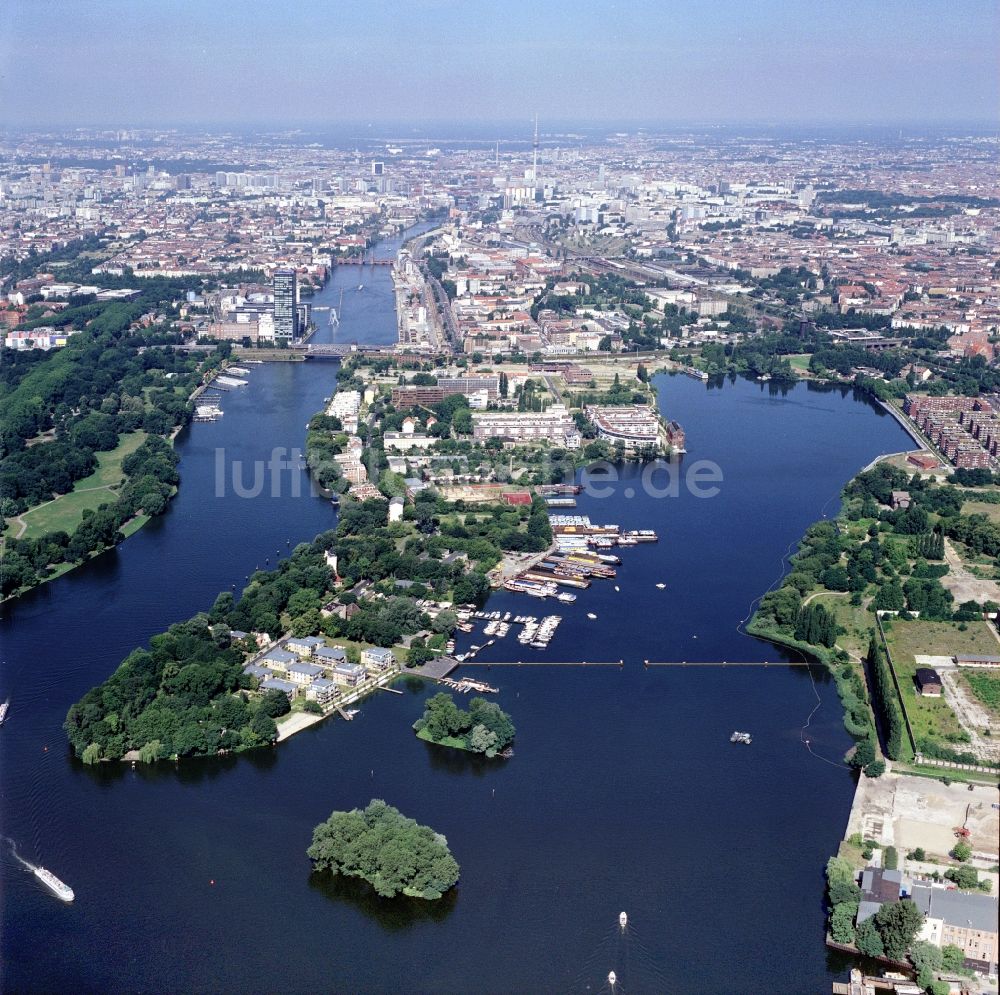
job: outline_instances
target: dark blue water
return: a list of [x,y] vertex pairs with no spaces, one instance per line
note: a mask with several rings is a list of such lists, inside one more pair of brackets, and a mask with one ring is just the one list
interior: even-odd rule
[[[66,907],[47,894],[9,853],[3,854],[3,988],[13,991],[597,991],[614,968],[627,991],[733,993],[765,990],[775,973],[789,992],[826,991],[830,977],[823,942],[822,867],[844,829],[853,788],[850,774],[805,752],[799,731],[820,697],[809,735],[816,752],[837,762],[848,744],[832,686],[803,668],[644,669],[649,660],[779,660],[780,652],[737,631],[753,600],[781,574],[783,556],[811,520],[834,512],[839,487],[879,452],[907,448],[897,423],[852,395],[797,386],[786,395],[743,381],[716,389],[685,378],[660,380],[660,405],[687,428],[690,452],[682,466],[713,459],[724,474],[718,497],[649,497],[627,469],[606,499],[585,498],[578,509],[597,520],[658,529],[659,544],[625,550],[617,582],[599,582],[570,607],[499,594],[490,605],[525,612],[558,611],[566,617],[547,652],[525,650],[510,637],[490,649],[491,658],[625,660],[624,667],[469,669],[496,684],[519,729],[513,760],[491,766],[418,742],[409,730],[428,692],[418,681],[369,700],[355,722],[326,721],[271,751],[134,770],[114,764],[89,769],[70,759],[60,726],[68,706],[152,634],[210,604],[217,593],[333,522],[330,504],[310,494],[300,471],[281,471],[279,492],[248,499],[215,496],[219,448],[227,468],[301,445],[305,422],[333,389],[335,364],[255,366],[246,389],[226,394],[221,422],[193,426],[178,440],[183,487],[166,514],[111,553],[5,609],[1,692],[14,694],[10,718],[0,733],[3,830],[29,861],[44,863],[73,886],[78,900]],[[464,872],[459,887],[441,903],[381,902],[359,887],[312,878],[304,853],[314,825],[335,809],[363,805],[377,795],[445,834]],[[366,341],[392,341],[394,322],[352,324],[346,301],[342,333]],[[751,749],[728,744],[734,727],[754,732]],[[389,274],[369,268],[361,297]],[[629,934],[616,936],[620,910],[629,912]]]

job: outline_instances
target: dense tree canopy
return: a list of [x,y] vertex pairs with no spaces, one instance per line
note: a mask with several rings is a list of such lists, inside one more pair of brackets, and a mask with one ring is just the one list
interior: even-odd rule
[[275,719],[289,710],[288,700],[282,692],[253,695],[257,680],[244,674],[245,647],[229,645],[229,627],[249,632],[280,628],[278,620],[296,591],[312,591],[318,596],[327,591],[331,578],[323,559],[324,544],[331,536],[325,534],[309,545],[300,545],[276,571],[255,573],[237,605],[228,593],[218,596],[210,614],[199,614],[151,638],[148,649],[135,649],[111,676],[70,708],[64,728],[78,757],[118,759],[131,750],[139,750],[146,761],[174,755],[185,756],[212,754],[222,750],[240,750],[273,742],[276,735]]
[[317,870],[361,878],[370,883],[380,896],[388,898],[401,894],[431,900],[440,899],[459,880],[459,867],[451,853],[443,836],[407,817],[381,800],[372,800],[364,810],[336,811],[314,829],[312,845],[306,851]]
[[492,758],[507,748],[514,740],[515,728],[508,715],[495,704],[477,696],[470,701],[468,712],[459,708],[450,694],[438,693],[427,700],[423,716],[414,723],[415,731],[432,742],[454,745]]

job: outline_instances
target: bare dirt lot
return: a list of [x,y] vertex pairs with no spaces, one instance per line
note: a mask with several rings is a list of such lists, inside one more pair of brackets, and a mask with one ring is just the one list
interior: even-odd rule
[[941,579],[941,583],[954,595],[956,606],[970,600],[978,602],[991,601],[1000,602],[1000,586],[996,581],[983,579],[974,576],[963,563],[950,541],[945,540],[945,557],[950,572]]
[[862,777],[855,798],[846,836],[859,832],[864,838],[877,840],[882,846],[894,845],[902,856],[920,846],[930,855],[944,861],[957,840],[953,829],[964,826],[970,831],[970,841],[974,852],[995,863],[1000,850],[1000,793],[995,786],[976,785],[971,792],[965,783],[946,785],[934,779],[889,773],[875,780]]

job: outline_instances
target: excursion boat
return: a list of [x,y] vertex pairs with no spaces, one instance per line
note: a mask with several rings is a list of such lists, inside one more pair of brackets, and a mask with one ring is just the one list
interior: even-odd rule
[[59,898],[63,901],[68,903],[73,901],[75,897],[73,890],[49,871],[42,867],[34,867],[33,872],[37,878],[41,881]]
[[0,703],[0,726],[4,723],[6,719],[9,706],[9,700]]
[[746,745],[750,745],[753,741],[749,732],[734,731],[731,735],[730,742],[735,744],[738,743]]

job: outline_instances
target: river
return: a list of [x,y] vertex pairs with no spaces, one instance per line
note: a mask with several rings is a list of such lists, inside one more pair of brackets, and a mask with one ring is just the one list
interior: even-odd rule
[[[0,733],[3,831],[25,859],[50,867],[77,891],[73,905],[59,904],[6,849],[3,870],[3,988],[12,991],[582,991],[599,989],[614,968],[625,991],[725,993],[828,990],[831,966],[823,945],[822,870],[846,823],[854,781],[838,762],[848,744],[832,683],[805,668],[644,668],[643,660],[781,660],[781,652],[738,631],[754,599],[781,576],[786,555],[811,520],[835,513],[840,485],[877,454],[909,448],[904,430],[877,407],[847,391],[734,382],[711,386],[683,377],[660,378],[660,407],[688,430],[687,467],[700,458],[717,462],[724,477],[714,498],[649,496],[627,467],[607,498],[583,497],[577,510],[599,520],[658,529],[660,543],[626,550],[616,582],[599,582],[568,607],[500,593],[489,606],[539,614],[543,606],[566,617],[547,651],[524,650],[509,636],[478,659],[624,660],[623,667],[468,669],[495,684],[518,729],[513,760],[490,764],[424,744],[409,729],[429,691],[415,680],[366,701],[354,723],[329,719],[270,751],[145,768],[81,765],[70,757],[61,726],[68,706],[153,634],[211,604],[214,597],[336,521],[330,503],[312,494],[295,458],[253,498],[240,498],[232,485],[233,462],[243,460],[241,487],[252,482],[252,462],[302,445],[306,421],[335,387],[335,363],[253,366],[248,387],[224,394],[222,420],[188,427],[177,440],[183,486],[167,511],[116,550],[3,608],[1,693],[13,695],[10,716]],[[376,901],[360,887],[313,878],[304,852],[314,825],[335,809],[363,805],[378,796],[445,834],[463,872],[458,888],[438,904]],[[395,340],[388,268],[343,268],[313,302],[336,305],[346,286],[339,337],[369,343]],[[753,731],[752,748],[732,746],[727,739],[734,728]],[[817,756],[803,747],[799,732],[818,702],[807,735]],[[616,926],[622,909],[630,915],[625,935]],[[318,342],[333,332],[321,319]]]

